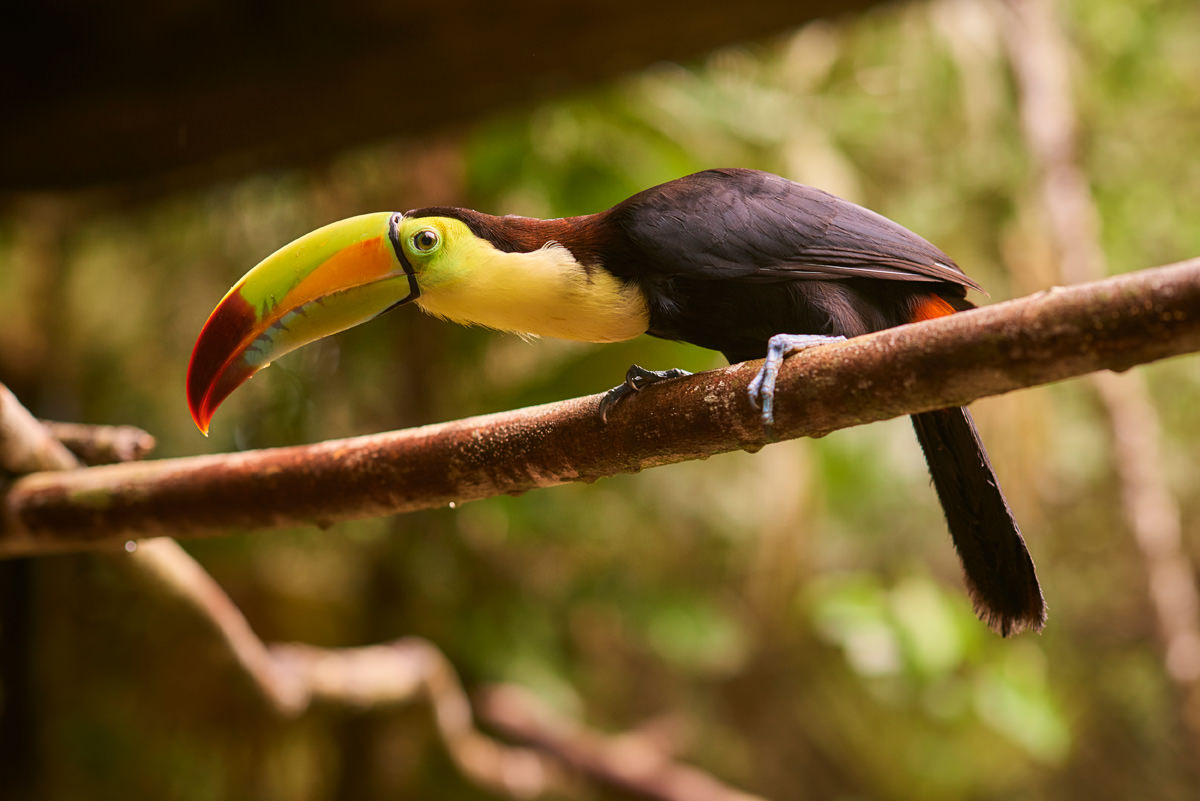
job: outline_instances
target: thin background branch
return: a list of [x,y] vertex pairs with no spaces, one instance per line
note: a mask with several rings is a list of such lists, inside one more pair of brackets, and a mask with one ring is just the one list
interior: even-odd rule
[[[358,648],[323,648],[297,643],[267,645],[256,635],[240,610],[203,567],[172,539],[156,538],[128,544],[127,555],[110,560],[134,583],[161,600],[169,599],[203,623],[237,670],[247,677],[278,716],[295,718],[314,705],[342,706],[361,710],[424,702],[431,708],[434,726],[448,754],[467,779],[498,794],[521,799],[575,795],[570,775],[654,801],[761,801],[758,797],[730,788],[703,771],[677,763],[653,743],[629,738],[609,738],[556,718],[528,693],[510,685],[490,692],[482,711],[495,719],[494,725],[531,746],[507,746],[478,731],[469,700],[451,663],[433,643],[414,637]],[[0,467],[11,473],[78,469],[78,459],[21,405],[8,389],[0,385]],[[97,457],[139,452],[149,444],[140,430],[102,431],[83,428],[67,429],[74,439],[109,441],[113,437],[139,445],[135,448],[100,448]]]
[[97,465],[141,460],[150,454],[156,446],[154,437],[140,428],[126,425],[92,425],[42,420],[42,424],[53,438],[60,442],[84,464],[93,466]]

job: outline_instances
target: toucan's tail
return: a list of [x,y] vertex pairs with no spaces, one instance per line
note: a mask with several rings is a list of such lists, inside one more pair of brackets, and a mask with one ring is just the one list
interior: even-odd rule
[[913,425],[926,457],[933,483],[942,505],[950,532],[964,570],[967,586],[977,613],[987,624],[1003,636],[1029,629],[1040,630],[1045,622],[1045,607],[1032,560],[997,481],[970,414],[965,408],[952,408],[912,415]]

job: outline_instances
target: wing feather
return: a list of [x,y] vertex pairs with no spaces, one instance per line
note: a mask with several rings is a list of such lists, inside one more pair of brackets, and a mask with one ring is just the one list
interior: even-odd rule
[[665,274],[752,282],[868,278],[896,281],[938,282],[979,289],[945,253],[907,229],[878,214],[827,193],[768,173],[738,169],[704,171],[639,193],[609,211],[628,236],[632,252],[646,254],[646,267]]

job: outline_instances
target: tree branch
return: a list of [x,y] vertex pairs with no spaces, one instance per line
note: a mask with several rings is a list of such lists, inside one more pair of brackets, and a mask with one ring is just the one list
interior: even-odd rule
[[157,446],[154,437],[140,428],[126,425],[93,425],[41,420],[42,424],[53,438],[57,439],[81,461],[88,466],[140,460],[146,457]]
[[67,470],[81,466],[75,456],[26,410],[8,388],[0,383],[0,470],[16,475],[44,471]]
[[476,701],[479,717],[511,740],[525,744],[546,754],[591,781],[631,795],[657,801],[762,801],[759,797],[730,788],[703,771],[672,761],[661,746],[651,742],[651,738],[637,733],[607,738],[559,717],[526,690],[512,685],[497,685],[478,695]]
[[[26,476],[12,483],[0,506],[0,555],[43,553],[119,544],[129,539],[162,535],[197,538],[247,529],[316,524],[399,513],[596,478],[740,449],[755,450],[769,441],[745,390],[760,363],[751,362],[654,386],[615,409],[604,426],[596,415],[599,395],[406,430],[295,447],[117,465]],[[824,435],[838,429],[910,413],[968,403],[975,399],[1104,369],[1123,370],[1140,363],[1200,350],[1200,258],[1181,263],[1048,292],[936,320],[895,328],[805,352],[788,360],[780,374],[775,430],[777,439]]]

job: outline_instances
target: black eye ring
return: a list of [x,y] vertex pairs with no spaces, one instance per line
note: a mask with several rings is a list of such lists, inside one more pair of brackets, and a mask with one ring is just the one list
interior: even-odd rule
[[440,241],[440,237],[437,231],[431,228],[425,228],[414,234],[411,241],[414,249],[420,252],[428,252],[436,248]]

